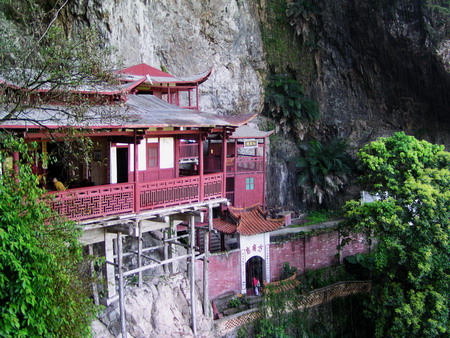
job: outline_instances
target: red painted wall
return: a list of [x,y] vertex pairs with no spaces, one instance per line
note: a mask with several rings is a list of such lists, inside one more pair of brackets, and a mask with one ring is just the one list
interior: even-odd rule
[[[209,264],[209,297],[212,299],[218,298],[228,292],[232,292],[239,293],[241,289],[240,258],[241,257],[240,250],[237,250],[226,253],[210,255]],[[198,262],[196,266],[197,270],[196,275],[196,279],[199,284],[202,280],[203,272],[203,262]]]
[[[292,241],[274,244],[270,244],[270,272],[272,281],[278,280],[283,266],[285,262],[289,262],[290,266],[296,267],[300,271],[317,269],[338,264],[338,259],[337,255],[338,251],[337,247],[340,241],[338,231],[321,234],[312,237],[308,236],[304,239],[302,238]],[[343,248],[340,257],[342,262],[343,258],[360,253],[367,252],[369,248],[362,234],[354,234],[352,242]]]
[[[329,232],[304,239],[302,238],[287,242],[279,243],[272,243],[270,246],[270,273],[271,281],[279,280],[281,270],[285,262],[289,262],[290,266],[296,267],[299,272],[303,272],[305,268],[308,270],[316,269],[338,264],[338,259],[335,255],[338,253],[337,246],[339,239],[338,232]],[[209,295],[211,299],[215,299],[229,292],[240,293],[241,289],[240,251],[236,250],[228,253],[214,254],[210,257],[209,272]],[[357,234],[353,236],[354,240],[341,251],[341,260],[347,256],[368,251],[368,246],[364,239],[363,235]],[[196,271],[196,276],[197,282],[201,284],[203,273],[203,262],[197,260]]]
[[[263,196],[263,174],[250,174],[235,175],[235,180],[234,207],[243,208],[252,206],[256,204],[263,204],[264,201]],[[254,190],[246,190],[246,177],[254,177]]]

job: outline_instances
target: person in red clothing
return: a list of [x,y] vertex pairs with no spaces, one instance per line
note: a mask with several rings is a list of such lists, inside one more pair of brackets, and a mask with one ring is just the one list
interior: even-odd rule
[[259,280],[255,277],[253,277],[253,283],[254,291],[256,296],[259,296],[259,288],[260,284]]

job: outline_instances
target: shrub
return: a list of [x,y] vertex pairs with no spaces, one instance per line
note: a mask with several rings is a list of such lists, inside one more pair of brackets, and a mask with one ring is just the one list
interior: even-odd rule
[[346,143],[338,139],[334,139],[326,145],[316,140],[310,141],[309,144],[303,144],[300,146],[303,151],[303,155],[297,159],[297,168],[299,168],[298,184],[303,190],[303,202],[317,202],[321,204],[326,200],[332,198],[337,192],[343,188],[348,181],[352,173],[354,167],[352,157],[348,154]]
[[305,95],[303,86],[299,82],[285,74],[275,74],[270,76],[265,95],[265,105],[264,114],[274,120],[287,132],[291,130],[295,132],[302,132],[304,128],[300,122],[313,122],[318,120],[320,116],[318,104],[316,101],[310,99]]

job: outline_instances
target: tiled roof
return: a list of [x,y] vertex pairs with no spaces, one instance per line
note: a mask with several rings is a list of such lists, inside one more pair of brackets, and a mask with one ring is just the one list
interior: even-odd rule
[[241,209],[229,207],[229,214],[232,221],[230,222],[218,219],[214,221],[214,228],[221,232],[228,234],[236,232],[240,233],[241,235],[248,236],[273,231],[284,225],[284,219],[275,219],[267,218],[265,213],[264,213],[259,206],[248,209]]
[[281,220],[266,218],[260,207],[257,207],[252,210],[239,213],[239,223],[237,228],[237,232],[241,234],[247,236],[273,231],[281,227],[284,223],[284,219],[279,219]]
[[213,227],[218,231],[227,234],[232,234],[236,232],[236,228],[237,228],[235,224],[231,223],[221,219],[214,219],[213,222]]
[[188,84],[201,83],[205,81],[212,73],[212,68],[202,73],[196,75],[184,77],[177,77],[148,65],[144,63],[136,65],[123,69],[114,72],[120,76],[121,80],[128,81],[134,81],[139,78],[143,76],[147,77],[145,83],[165,83]]

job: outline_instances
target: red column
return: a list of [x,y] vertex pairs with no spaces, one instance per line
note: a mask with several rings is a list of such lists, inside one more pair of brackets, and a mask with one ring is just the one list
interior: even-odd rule
[[198,84],[197,82],[196,89],[196,108],[198,111],[199,107],[199,95]]
[[226,171],[227,148],[227,140],[226,127],[223,128],[222,139],[223,137],[222,146],[222,169],[223,173],[222,192],[222,197],[226,197]]
[[205,185],[204,178],[204,164],[203,145],[203,135],[201,131],[200,130],[199,137],[199,168],[200,184],[200,188],[199,192],[200,192],[199,200],[201,203],[204,199],[204,183]]
[[263,183],[262,181],[263,187],[263,210],[265,210],[266,204],[266,194],[265,196],[266,189],[265,185],[266,181],[266,138],[264,138],[263,141]]
[[138,147],[137,136],[137,132],[138,131],[134,130],[134,178],[135,190],[134,188],[135,196],[135,212],[139,212],[140,210],[140,198],[139,179],[139,172],[138,163],[139,165],[138,156]]
[[179,177],[179,166],[180,148],[180,139],[177,137],[175,137],[175,141],[174,143],[175,147],[174,154],[174,169],[175,171],[174,176],[175,178]]

